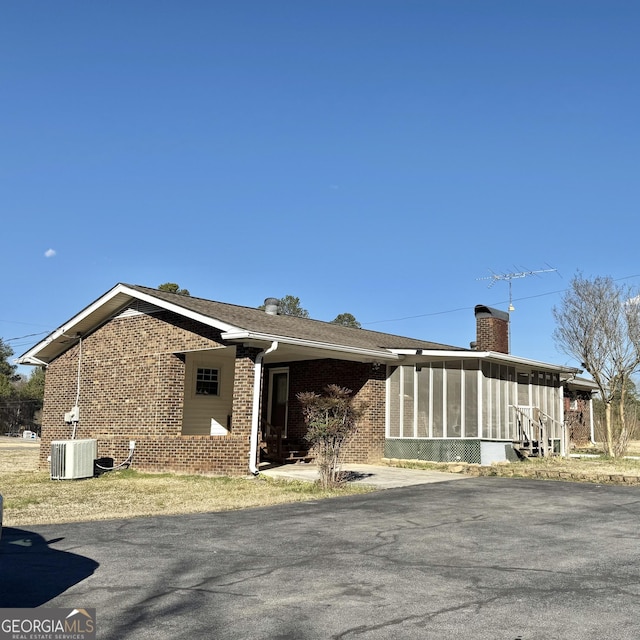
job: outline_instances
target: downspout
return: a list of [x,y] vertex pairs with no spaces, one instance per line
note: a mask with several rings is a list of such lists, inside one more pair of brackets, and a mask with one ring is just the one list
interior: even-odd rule
[[593,405],[593,394],[590,394],[589,403],[589,407],[590,429],[590,440],[592,445],[596,445],[595,436],[594,426]]
[[73,427],[71,439],[75,439],[79,420],[79,403],[80,397],[81,377],[82,355],[82,335],[78,334],[79,341],[78,343],[79,347],[76,387],[76,396],[74,406],[72,410],[73,417],[72,422]]
[[274,351],[278,348],[278,342],[274,340],[269,348],[260,352],[256,357],[254,368],[254,378],[253,401],[249,461],[249,470],[254,475],[258,475],[259,471],[257,464],[258,441],[259,427],[262,371],[263,357]]

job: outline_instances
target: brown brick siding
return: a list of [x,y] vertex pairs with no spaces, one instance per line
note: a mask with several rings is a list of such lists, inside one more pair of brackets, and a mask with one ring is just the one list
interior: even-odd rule
[[233,432],[227,436],[181,436],[185,372],[184,357],[174,352],[217,347],[223,344],[217,330],[167,312],[154,315],[139,315],[113,319],[82,340],[82,345],[76,344],[49,365],[46,377],[40,465],[47,469],[51,440],[71,438],[73,426],[64,423],[64,415],[76,402],[79,357],[81,352],[79,396],[80,419],[75,437],[98,439],[98,457],[113,457],[116,465],[127,458],[130,440],[135,440],[134,466],[140,470],[194,472],[213,472],[236,475],[247,472],[254,356],[257,350],[238,349],[236,372],[238,387],[234,396]]
[[[579,447],[589,445],[591,441],[590,408],[590,394],[578,391],[565,391],[564,404],[564,414],[565,422],[569,429],[569,438],[571,445]],[[570,408],[573,400],[575,403],[575,409]]]
[[500,318],[491,317],[477,318],[476,328],[477,332],[476,339],[477,349],[481,351],[490,351],[509,354],[509,322]]
[[[163,472],[172,471],[182,473],[232,475],[248,475],[248,439],[244,435],[212,436],[193,436],[182,436],[145,437],[136,441],[136,447],[133,454],[132,468],[152,472]],[[129,437],[105,435],[98,437],[99,456],[113,458],[115,464],[125,461],[129,453]]]
[[253,398],[255,359],[260,350],[256,348],[248,348],[239,345],[236,350],[236,354],[233,397],[232,428],[234,434],[244,434],[248,444],[250,435],[253,410]]
[[[365,404],[367,408],[363,417],[360,421],[356,435],[347,447],[345,461],[355,463],[370,463],[380,460],[384,454],[385,424],[385,367],[374,370],[371,364],[366,364],[330,359],[285,363],[271,366],[289,366],[290,376],[288,426],[288,437],[302,440],[306,431],[300,404],[296,397],[297,393],[308,391],[321,393],[328,384],[336,384],[351,389],[356,402]],[[266,408],[266,393],[262,403]]]
[[[130,439],[136,442],[132,466],[138,470],[241,475],[247,474],[253,405],[254,365],[259,349],[236,346],[231,433],[226,436],[181,436],[185,377],[184,351],[212,348],[223,345],[218,330],[167,312],[154,315],[137,315],[113,319],[76,344],[49,365],[46,377],[40,467],[47,468],[51,440],[71,439],[73,426],[64,423],[64,414],[74,406],[79,387],[80,420],[75,437],[98,439],[98,458],[111,458],[116,465],[127,459]],[[282,364],[290,369],[289,437],[302,439],[306,431],[296,394],[302,391],[322,391],[325,386],[333,383],[353,389],[355,400],[367,405],[356,436],[347,448],[347,462],[373,462],[383,457],[385,413],[385,367],[374,370],[373,365],[326,359]],[[265,368],[261,413],[266,413],[268,376]]]

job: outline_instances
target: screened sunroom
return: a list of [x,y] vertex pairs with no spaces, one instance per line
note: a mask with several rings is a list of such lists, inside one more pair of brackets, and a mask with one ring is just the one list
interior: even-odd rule
[[388,368],[387,387],[385,456],[389,458],[416,459],[435,461],[457,461],[485,464],[500,461],[517,459],[516,449],[528,448],[563,453],[564,447],[563,380],[576,372],[552,365],[517,359],[512,356],[486,352],[474,354],[466,352],[463,357],[434,359]]

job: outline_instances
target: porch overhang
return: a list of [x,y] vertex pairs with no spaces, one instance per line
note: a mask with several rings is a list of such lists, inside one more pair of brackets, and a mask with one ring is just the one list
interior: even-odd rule
[[459,351],[412,349],[394,349],[392,352],[414,362],[419,362],[439,360],[466,359],[477,359],[503,363],[554,372],[564,375],[566,379],[572,379],[583,371],[578,368],[552,364],[492,351],[477,351],[473,350]]
[[394,363],[402,360],[404,356],[385,349],[369,349],[301,339],[285,336],[281,336],[249,331],[230,331],[220,334],[224,340],[262,348],[275,342],[280,345],[277,353],[279,358],[283,357],[286,353],[287,359],[310,359],[329,358],[363,362]]

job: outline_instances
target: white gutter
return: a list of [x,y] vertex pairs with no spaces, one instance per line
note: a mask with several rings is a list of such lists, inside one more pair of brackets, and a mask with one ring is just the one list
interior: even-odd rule
[[59,338],[65,336],[68,329],[67,325],[71,326],[71,323],[67,323],[50,334],[43,340],[34,347],[18,358],[16,359],[16,363],[25,365],[30,364],[41,364],[42,362],[34,354],[39,352],[42,348],[47,346]]
[[28,358],[19,358],[12,361],[16,364],[29,365],[34,365],[47,367],[49,364],[37,358],[32,356]]
[[548,370],[567,373],[580,373],[582,369],[557,365],[515,356],[498,352],[489,351],[455,350],[437,350],[395,349],[391,349],[392,353],[405,356],[409,355],[420,356],[423,358],[474,358],[495,360],[541,368]]
[[349,353],[373,359],[377,361],[385,360],[392,361],[398,361],[400,357],[397,353],[386,350],[377,350],[358,347],[350,347],[343,345],[322,342],[284,336],[280,336],[250,331],[236,331],[232,332],[225,332],[220,335],[224,340],[235,341],[243,340],[274,341],[277,343],[331,351],[337,351],[345,353]]
[[254,475],[258,475],[259,471],[257,463],[259,420],[262,372],[262,365],[264,356],[274,351],[278,348],[278,342],[274,340],[269,348],[260,352],[256,357],[254,368],[254,377],[253,400],[249,461],[249,470]]

